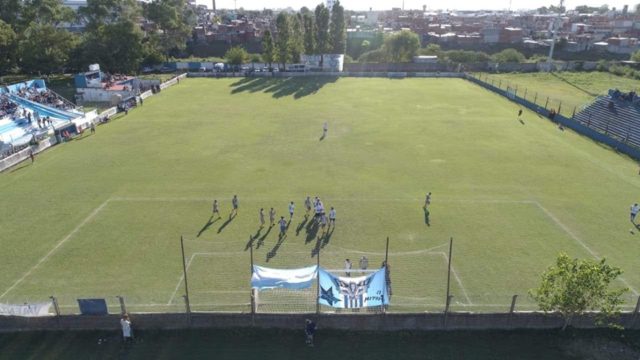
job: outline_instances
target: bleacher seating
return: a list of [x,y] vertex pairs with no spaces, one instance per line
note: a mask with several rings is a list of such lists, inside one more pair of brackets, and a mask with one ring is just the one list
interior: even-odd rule
[[581,111],[575,114],[574,119],[582,124],[594,129],[606,135],[640,148],[640,105],[636,102],[609,95],[599,97]]

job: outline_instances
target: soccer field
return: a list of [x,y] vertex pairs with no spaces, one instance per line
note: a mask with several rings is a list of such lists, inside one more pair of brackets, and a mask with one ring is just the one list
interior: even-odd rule
[[[572,132],[558,130],[551,122],[527,111],[519,123],[515,104],[462,79],[310,79],[189,79],[145,101],[144,106],[86,136],[41,154],[34,164],[26,163],[0,175],[0,229],[0,302],[19,303],[57,297],[63,312],[77,312],[76,298],[104,298],[118,312],[116,295],[124,296],[130,311],[184,311],[180,235],[184,236],[192,305],[195,310],[249,311],[250,275],[249,238],[253,238],[255,264],[273,267],[299,267],[315,264],[318,250],[322,267],[340,269],[346,257],[356,263],[361,256],[367,256],[371,267],[378,267],[384,258],[386,237],[390,238],[389,259],[393,289],[391,311],[442,311],[445,300],[449,237],[454,237],[451,285],[454,311],[507,311],[513,295],[519,294],[517,309],[530,310],[537,308],[526,292],[538,284],[540,274],[562,252],[580,258],[603,258],[626,271],[616,285],[631,287],[626,307],[633,307],[640,288],[637,255],[640,249],[640,234],[632,232],[627,208],[638,199],[640,180],[635,162]],[[325,236],[304,222],[304,197],[320,196],[327,207],[336,207],[338,224]],[[297,206],[286,237],[279,241],[277,227],[259,229],[258,209],[275,207],[278,217],[286,214],[290,200]],[[291,302],[291,310],[303,310],[311,299],[277,298],[273,301]],[[433,192],[429,227],[425,223],[423,207],[425,193]],[[231,197],[237,193],[240,203],[238,215],[230,219]],[[219,199],[223,218],[211,217],[211,200]],[[329,123],[328,137],[321,139],[323,122]]]

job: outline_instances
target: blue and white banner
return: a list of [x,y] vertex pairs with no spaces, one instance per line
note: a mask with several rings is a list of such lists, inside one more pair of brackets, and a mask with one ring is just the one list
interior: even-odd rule
[[389,298],[385,278],[385,268],[382,268],[371,275],[358,277],[339,277],[319,268],[319,303],[336,308],[359,308],[386,305],[389,303]]
[[311,287],[317,275],[317,265],[296,269],[276,269],[263,267],[254,265],[251,281],[251,286],[260,290],[276,288],[299,289],[303,289]]

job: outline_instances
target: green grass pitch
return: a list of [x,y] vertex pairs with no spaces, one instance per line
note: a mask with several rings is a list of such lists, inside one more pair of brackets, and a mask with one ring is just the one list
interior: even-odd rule
[[[322,266],[341,269],[347,256],[355,262],[364,254],[375,267],[383,261],[387,236],[393,286],[392,311],[442,311],[445,301],[448,240],[454,237],[452,289],[454,310],[507,311],[513,294],[519,294],[518,310],[536,309],[526,292],[538,283],[539,275],[562,251],[579,258],[602,257],[626,271],[617,286],[631,286],[627,306],[633,307],[640,284],[637,255],[640,249],[640,234],[630,232],[628,206],[638,200],[639,177],[636,163],[570,131],[559,131],[551,122],[527,111],[519,123],[516,105],[469,82],[457,79],[265,79],[189,79],[145,101],[144,106],[84,137],[46,152],[0,176],[0,247],[0,302],[19,303],[57,297],[64,312],[77,311],[76,298],[105,297],[117,312],[117,295],[124,296],[131,311],[184,311],[179,237],[184,235],[192,304],[196,310],[249,311],[249,240],[253,237],[255,263],[273,267],[294,267],[315,264],[318,248]],[[303,201],[306,195],[319,196],[338,212],[336,229],[320,239],[303,224]],[[259,230],[258,209],[274,207],[283,216],[290,200],[298,206],[285,239],[278,241],[278,228]],[[422,208],[425,193],[432,191],[431,226],[426,225]],[[239,194],[239,215],[228,222],[232,194]],[[211,200],[220,200],[222,219],[211,219]],[[328,136],[321,140],[323,122],[329,122]],[[281,298],[296,304],[298,300],[290,294]],[[260,298],[273,301],[266,292]]]

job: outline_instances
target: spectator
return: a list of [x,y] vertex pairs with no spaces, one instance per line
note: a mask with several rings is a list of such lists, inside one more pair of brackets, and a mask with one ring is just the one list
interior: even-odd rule
[[368,267],[368,260],[366,256],[362,256],[359,262],[360,270],[361,268],[363,275],[365,270],[366,271]]
[[131,324],[131,322],[128,314],[124,313],[120,321],[121,326],[122,330],[123,340],[126,343],[131,342],[133,339]]
[[309,319],[305,319],[305,326],[306,344],[311,347],[315,346],[314,345],[314,337],[316,330],[316,323]]

